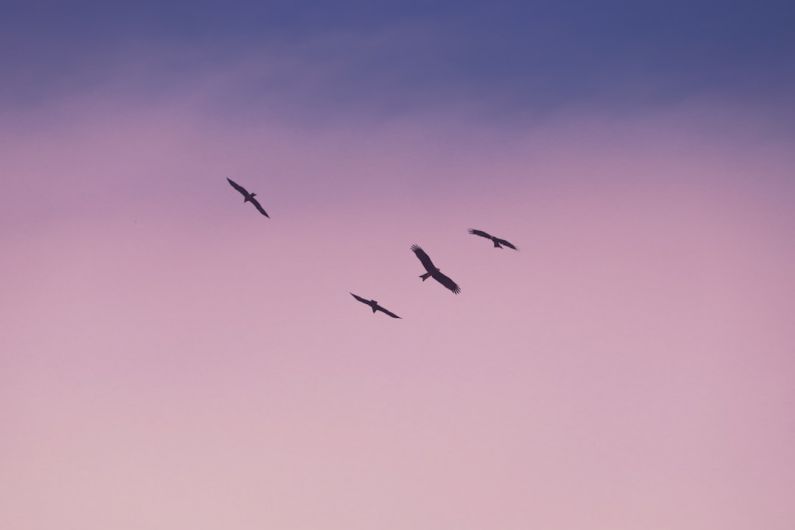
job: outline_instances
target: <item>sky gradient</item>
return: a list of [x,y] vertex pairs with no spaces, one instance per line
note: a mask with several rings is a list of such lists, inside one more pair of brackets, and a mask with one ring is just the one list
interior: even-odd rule
[[[18,530],[330,529],[790,530],[795,522],[795,238],[793,8],[782,2],[529,2],[339,3],[333,8],[282,2],[71,3],[10,1],[0,22],[0,249],[0,527]],[[416,242],[463,288],[459,297],[417,277],[423,269],[408,248]],[[225,182],[229,176],[256,193],[272,219],[263,219]],[[499,251],[465,231],[472,226],[506,238],[522,249]],[[373,315],[347,292],[377,299],[404,320]]]

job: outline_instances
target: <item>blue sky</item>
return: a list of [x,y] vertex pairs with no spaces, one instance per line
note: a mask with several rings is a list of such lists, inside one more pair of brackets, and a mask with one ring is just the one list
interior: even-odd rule
[[[286,104],[341,108],[369,105],[399,111],[419,105],[434,105],[453,100],[477,101],[512,113],[575,104],[607,108],[644,107],[677,103],[691,97],[720,99],[774,113],[791,106],[794,87],[795,9],[787,2],[675,1],[667,2],[341,2],[312,5],[296,2],[93,2],[6,2],[0,26],[3,48],[0,65],[6,74],[0,93],[3,107],[36,104],[100,89],[122,71],[134,77],[127,91],[154,98],[160,92],[179,91],[206,72],[241,61],[260,64],[229,93],[243,105],[274,94]],[[289,69],[274,67],[272,57],[288,58]]]

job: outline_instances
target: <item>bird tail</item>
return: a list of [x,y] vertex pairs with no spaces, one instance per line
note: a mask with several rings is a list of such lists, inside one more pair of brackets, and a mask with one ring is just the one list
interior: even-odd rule
[[431,273],[426,273],[419,276],[422,280],[423,281],[427,280],[431,275]]

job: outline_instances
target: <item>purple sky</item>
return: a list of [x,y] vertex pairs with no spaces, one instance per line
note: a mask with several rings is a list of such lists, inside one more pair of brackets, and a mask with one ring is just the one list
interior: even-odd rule
[[[11,1],[0,22],[0,178],[0,276],[0,524],[19,530],[262,529],[390,529],[790,530],[795,522],[795,285],[793,103],[793,9],[784,3],[648,2],[346,3],[316,9],[289,2],[73,3]],[[463,288],[459,297],[416,277],[423,271],[408,247],[418,242]],[[273,219],[263,219],[227,185],[230,176],[256,193]],[[501,251],[465,232],[474,226],[514,241],[521,252]],[[377,299],[405,319],[373,315],[347,292]]]

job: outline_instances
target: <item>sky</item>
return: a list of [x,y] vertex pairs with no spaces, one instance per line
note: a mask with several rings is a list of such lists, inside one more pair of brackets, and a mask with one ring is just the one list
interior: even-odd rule
[[[794,7],[778,1],[348,2],[37,2],[3,1],[0,28],[0,393],[0,527],[18,530],[392,529],[789,530],[795,523],[795,274]],[[409,247],[416,242],[463,288],[459,296],[417,276],[424,272]],[[228,176],[255,192],[272,219],[263,218],[225,183]],[[500,250],[466,232],[473,227],[514,241],[520,251]],[[377,300],[404,318],[394,321],[354,301],[349,292]]]

